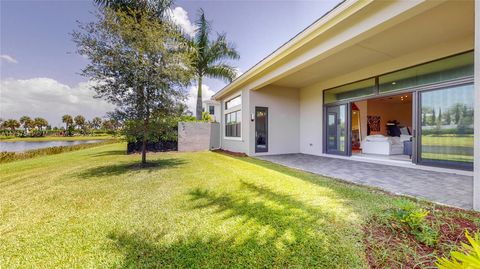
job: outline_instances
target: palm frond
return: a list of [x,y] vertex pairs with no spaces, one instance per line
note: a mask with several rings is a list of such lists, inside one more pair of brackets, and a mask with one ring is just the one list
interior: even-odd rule
[[227,82],[231,82],[236,78],[237,74],[236,68],[226,64],[218,64],[220,65],[209,66],[209,67],[205,69],[205,75],[209,76],[209,77],[217,79],[221,79]]

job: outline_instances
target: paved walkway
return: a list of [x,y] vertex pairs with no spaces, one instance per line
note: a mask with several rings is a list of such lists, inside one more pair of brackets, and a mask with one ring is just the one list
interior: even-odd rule
[[469,176],[438,172],[402,167],[380,164],[324,157],[301,154],[287,154],[283,155],[262,156],[257,158],[269,161],[290,167],[303,170],[314,173],[360,184],[378,187],[393,193],[402,194],[423,198],[439,203],[467,209],[473,209],[473,177]]

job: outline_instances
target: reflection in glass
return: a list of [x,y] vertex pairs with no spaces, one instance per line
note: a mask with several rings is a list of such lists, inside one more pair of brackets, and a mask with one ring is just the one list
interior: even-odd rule
[[265,152],[268,150],[268,146],[267,142],[268,138],[267,128],[267,108],[261,108],[257,107],[256,110],[255,128],[256,138],[256,152]]
[[340,105],[338,106],[327,107],[327,153],[346,154],[346,125],[347,105]]
[[375,78],[369,79],[353,83],[335,88],[325,91],[325,104],[332,103],[343,100],[354,98],[369,96],[375,94]]
[[473,164],[473,146],[474,86],[472,84],[431,91],[421,92],[421,107],[420,111],[421,129],[421,152],[421,160],[445,161],[469,166]]
[[454,56],[428,63],[380,76],[379,79],[379,92],[381,93],[404,89],[424,85],[472,76],[474,72],[474,59],[473,52],[468,52],[466,53]]

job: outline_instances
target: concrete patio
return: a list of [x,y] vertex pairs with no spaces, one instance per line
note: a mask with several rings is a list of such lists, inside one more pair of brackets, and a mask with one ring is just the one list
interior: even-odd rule
[[473,176],[469,176],[450,173],[423,170],[411,168],[357,161],[301,154],[287,154],[283,155],[275,155],[256,157],[260,159],[269,161],[290,167],[363,185],[374,186],[393,193],[418,197],[438,203],[466,209],[473,209]]

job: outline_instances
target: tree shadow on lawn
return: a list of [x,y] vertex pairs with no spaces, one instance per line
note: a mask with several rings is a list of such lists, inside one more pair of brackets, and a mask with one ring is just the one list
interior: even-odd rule
[[265,186],[247,182],[241,182],[240,191],[231,193],[221,193],[197,188],[189,192],[192,214],[199,216],[202,221],[193,227],[188,227],[189,233],[179,239],[172,242],[163,235],[156,238],[147,232],[129,233],[112,233],[109,237],[116,242],[118,248],[124,255],[123,268],[156,268],[163,267],[228,268],[291,267],[350,268],[362,267],[361,249],[354,241],[358,240],[355,229],[351,229],[352,221],[344,213],[339,214],[336,209],[341,205],[331,200],[332,208],[311,206],[289,195],[277,192]]
[[127,155],[127,151],[125,150],[112,150],[108,151],[104,151],[90,155],[93,157],[111,156],[114,156]]
[[[327,188],[337,195],[336,198],[341,199],[345,205],[351,206],[351,209],[359,213],[368,213],[368,211],[383,211],[392,206],[394,199],[411,199],[423,204],[432,204],[429,202],[417,199],[419,198],[408,197],[391,193],[378,187],[363,185],[336,178],[325,176],[302,170],[288,167],[283,165],[274,163],[269,161],[252,158],[243,158],[231,157],[238,160],[292,177],[312,184],[323,188]],[[370,207],[370,210],[364,210]]]
[[186,163],[184,160],[173,158],[168,159],[162,159],[152,160],[148,161],[146,165],[142,165],[139,160],[131,161],[131,162],[109,165],[94,167],[77,174],[78,177],[85,179],[100,177],[117,176],[128,173],[144,171],[151,172],[158,171],[158,170],[171,168],[182,165]]

